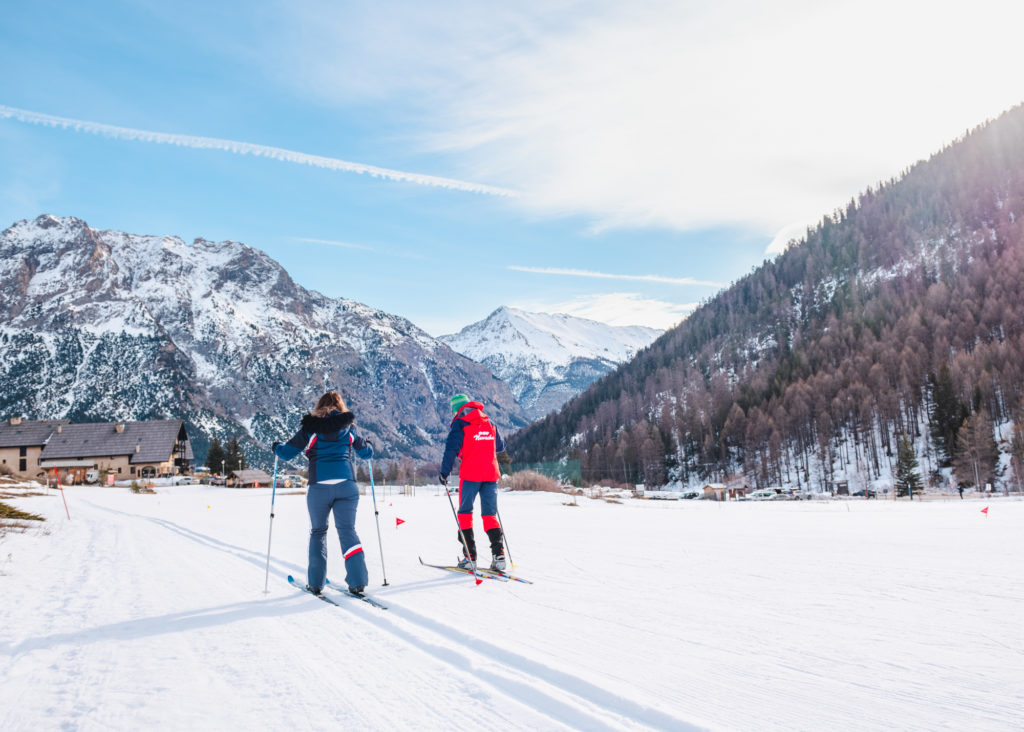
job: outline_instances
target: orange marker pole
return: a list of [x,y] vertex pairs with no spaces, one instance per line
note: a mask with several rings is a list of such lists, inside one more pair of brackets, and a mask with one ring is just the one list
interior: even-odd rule
[[67,517],[70,521],[70,515],[69,513],[65,495],[61,484],[59,478],[56,467],[54,467],[54,473],[55,479],[60,490],[66,511]]

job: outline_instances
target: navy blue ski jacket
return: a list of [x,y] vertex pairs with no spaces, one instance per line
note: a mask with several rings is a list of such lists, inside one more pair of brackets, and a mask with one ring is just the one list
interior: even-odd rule
[[352,462],[352,452],[362,459],[367,460],[373,457],[372,445],[357,434],[354,425],[354,414],[335,410],[322,418],[307,414],[302,419],[300,429],[285,443],[276,445],[274,452],[282,460],[289,461],[305,450],[309,463],[309,483],[343,480],[355,480],[355,473]]

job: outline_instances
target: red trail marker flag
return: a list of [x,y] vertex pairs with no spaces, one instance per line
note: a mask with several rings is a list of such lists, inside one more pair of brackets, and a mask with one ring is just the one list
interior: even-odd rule
[[401,519],[396,517],[396,528],[402,524],[403,523],[405,523],[405,520]]
[[987,505],[985,508],[981,509],[981,511],[979,511],[987,516],[988,514],[989,508]]

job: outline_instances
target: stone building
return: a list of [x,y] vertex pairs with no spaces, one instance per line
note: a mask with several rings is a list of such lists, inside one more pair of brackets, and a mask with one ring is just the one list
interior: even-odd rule
[[109,474],[116,479],[146,478],[190,473],[193,455],[183,420],[161,420],[130,422],[73,424],[65,420],[24,421],[13,418],[0,424],[0,467],[22,478],[41,479],[55,470],[63,483],[70,484],[101,480]]

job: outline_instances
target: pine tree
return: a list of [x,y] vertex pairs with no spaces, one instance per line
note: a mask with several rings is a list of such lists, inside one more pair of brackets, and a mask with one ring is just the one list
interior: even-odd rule
[[205,465],[214,473],[220,473],[226,458],[224,450],[218,438],[214,436],[208,450]]
[[983,411],[971,415],[963,424],[958,433],[958,450],[953,463],[955,477],[962,484],[975,486],[976,490],[982,490],[986,483],[994,483],[998,475],[999,450],[994,438],[992,426],[987,414]]
[[225,470],[229,472],[246,469],[246,462],[244,453],[236,435],[233,435],[231,440],[228,444],[225,454]]
[[941,465],[949,466],[957,453],[957,433],[967,415],[967,409],[958,398],[947,363],[942,362],[937,376],[930,378],[931,398],[933,407],[931,417],[931,435],[933,443],[941,458]]
[[1018,424],[1013,428],[1010,446],[1010,452],[1011,458],[1010,462],[1014,477],[1017,487],[1018,493],[1024,492],[1024,458],[1024,425]]
[[900,438],[898,445],[897,460],[895,481],[897,493],[900,497],[909,495],[912,500],[914,492],[920,495],[923,488],[922,478],[918,472],[919,463],[909,436],[905,435]]

